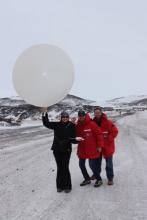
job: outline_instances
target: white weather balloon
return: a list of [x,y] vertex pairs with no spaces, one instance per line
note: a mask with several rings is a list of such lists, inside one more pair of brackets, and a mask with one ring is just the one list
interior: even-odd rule
[[61,49],[55,46],[46,44],[41,44],[39,45],[35,45],[31,47],[26,50],[18,57],[14,66],[12,76],[13,84],[17,93],[28,103],[36,106],[45,107],[50,106],[56,103],[61,100],[67,95],[71,88],[73,84],[74,78],[74,67],[72,62],[69,56]]

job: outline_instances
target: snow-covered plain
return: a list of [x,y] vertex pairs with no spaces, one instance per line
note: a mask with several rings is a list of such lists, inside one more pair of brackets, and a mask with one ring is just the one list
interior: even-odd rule
[[119,129],[119,134],[116,141],[117,147],[116,153],[114,157],[115,179],[115,183],[112,187],[107,185],[105,173],[105,164],[103,160],[102,176],[105,183],[99,188],[94,188],[93,184],[83,187],[78,186],[82,180],[82,176],[78,166],[78,160],[76,154],[76,146],[74,146],[70,165],[73,185],[73,191],[69,194],[61,193],[57,193],[55,186],[56,167],[50,146],[52,141],[52,133],[47,129],[42,126],[28,127],[14,129],[0,130],[0,220],[88,220],[147,220],[147,215],[146,211],[147,203],[147,177],[146,173],[147,161],[147,112],[143,112],[125,117],[117,121]]

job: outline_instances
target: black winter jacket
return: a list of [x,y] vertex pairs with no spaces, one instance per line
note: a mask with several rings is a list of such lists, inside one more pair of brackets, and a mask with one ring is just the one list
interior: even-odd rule
[[48,128],[54,130],[54,138],[51,150],[55,150],[63,152],[70,151],[72,150],[72,143],[74,144],[79,143],[74,139],[76,138],[76,134],[75,125],[71,122],[70,121],[66,123],[58,122],[50,122],[48,118],[48,114],[46,113],[44,117],[42,114],[42,117],[43,125]]

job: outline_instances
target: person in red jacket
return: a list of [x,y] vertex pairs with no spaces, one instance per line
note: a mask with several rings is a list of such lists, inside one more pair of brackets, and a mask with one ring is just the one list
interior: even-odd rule
[[[100,168],[99,166],[98,170],[101,170],[102,155],[105,159],[106,163],[106,173],[108,181],[108,185],[113,185],[114,172],[113,167],[113,155],[115,151],[115,143],[114,141],[118,133],[118,130],[114,123],[110,120],[108,119],[106,114],[102,112],[102,108],[101,107],[97,107],[94,111],[94,117],[93,121],[96,123],[103,133],[104,143],[104,148],[102,149],[102,153],[100,158],[101,162],[99,164]],[[95,177],[93,176],[90,178],[92,179]]]
[[87,114],[82,110],[81,109],[78,113],[78,121],[76,125],[76,136],[78,136],[82,139],[81,140],[78,145],[77,154],[79,158],[79,166],[83,175],[84,179],[84,180],[80,185],[80,186],[84,186],[91,183],[90,177],[88,173],[85,165],[86,161],[86,159],[89,159],[89,165],[94,174],[96,178],[96,181],[94,185],[96,187],[102,185],[102,180],[100,174],[100,170],[98,170],[98,167],[100,167],[100,164],[98,163],[102,162],[99,160],[101,153],[100,153],[102,149],[103,145],[103,138],[101,130],[90,118],[88,114]]

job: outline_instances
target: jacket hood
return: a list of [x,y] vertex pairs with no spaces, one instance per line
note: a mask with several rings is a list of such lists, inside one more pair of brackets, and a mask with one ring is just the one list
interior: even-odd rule
[[[108,118],[106,114],[104,113],[102,113],[101,119],[103,119],[107,120]],[[95,117],[92,119],[95,121],[98,119]]]

